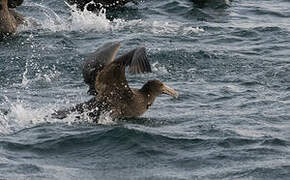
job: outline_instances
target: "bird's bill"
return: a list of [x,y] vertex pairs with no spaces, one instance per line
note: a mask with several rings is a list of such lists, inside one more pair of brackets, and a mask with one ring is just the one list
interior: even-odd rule
[[169,87],[165,85],[163,85],[162,89],[162,93],[165,94],[169,95],[175,98],[178,98],[179,95],[177,91],[176,91],[172,88]]

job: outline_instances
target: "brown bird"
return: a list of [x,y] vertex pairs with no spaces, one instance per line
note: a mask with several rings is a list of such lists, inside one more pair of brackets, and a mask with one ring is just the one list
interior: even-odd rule
[[23,24],[25,21],[23,16],[15,11],[11,9],[8,8],[11,7],[16,7],[16,6],[21,4],[23,2],[21,1],[14,1],[0,0],[0,34],[1,36],[6,35],[8,35],[16,32],[18,25]]
[[147,57],[145,47],[139,47],[115,59],[117,52],[121,45],[119,42],[115,43],[108,43],[104,45],[95,52],[89,56],[84,65],[83,72],[84,80],[90,87],[89,93],[94,92],[95,96],[91,100],[64,111],[59,111],[54,114],[58,118],[64,118],[69,113],[75,111],[82,113],[88,110],[92,113],[88,115],[95,116],[100,115],[100,111],[105,111],[109,112],[113,118],[136,117],[143,115],[153,103],[157,96],[163,94],[167,94],[176,98],[178,97],[178,93],[173,89],[167,86],[159,80],[151,80],[144,84],[142,88],[138,89],[132,88],[129,87],[125,74],[126,67],[129,66],[129,73],[142,73],[151,72],[151,68]]

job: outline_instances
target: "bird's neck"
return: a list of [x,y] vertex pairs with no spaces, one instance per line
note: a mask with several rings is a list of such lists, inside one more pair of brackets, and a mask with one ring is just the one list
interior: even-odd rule
[[5,12],[9,11],[8,10],[8,4],[7,0],[0,0],[0,13]]
[[143,97],[146,99],[144,100],[148,102],[146,103],[152,105],[154,101],[158,95],[159,94],[155,94],[157,93],[151,90],[151,89],[144,85],[140,90],[139,88],[139,92],[143,94]]

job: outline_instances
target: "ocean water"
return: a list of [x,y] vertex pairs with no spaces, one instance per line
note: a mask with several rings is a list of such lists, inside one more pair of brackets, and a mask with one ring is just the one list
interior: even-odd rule
[[[223,6],[211,3],[203,7],[195,6],[191,0],[142,1],[137,5],[129,4],[125,7],[96,14],[88,12],[79,12],[72,6],[68,6],[63,0],[25,0],[24,5],[16,9],[29,19],[29,26],[21,27],[16,35],[0,40],[0,179],[16,180],[27,179],[67,180],[74,179],[155,179],[159,180],[208,179],[290,179],[290,9],[290,2],[286,0],[232,0],[230,6]],[[55,110],[70,106],[91,99],[86,93],[88,89],[82,80],[81,67],[86,55],[104,43],[121,40],[122,44],[119,55],[138,46],[146,46],[153,73],[142,75],[127,75],[131,87],[139,87],[149,79],[158,79],[177,90],[181,94],[177,100],[165,95],[159,97],[148,112],[139,118],[115,121],[106,115],[100,116],[98,125],[83,115],[79,118],[74,114],[62,120],[51,118],[50,114]]]

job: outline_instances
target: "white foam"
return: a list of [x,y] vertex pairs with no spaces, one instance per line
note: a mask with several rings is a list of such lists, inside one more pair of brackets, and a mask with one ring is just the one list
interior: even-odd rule
[[180,34],[184,35],[188,35],[194,33],[198,34],[196,33],[204,32],[204,29],[197,27],[193,27],[189,25],[186,25],[180,22],[174,21],[176,22],[153,21],[151,24],[151,29],[152,33],[157,34],[169,34],[180,35]]
[[168,74],[168,71],[164,65],[161,65],[158,61],[153,63],[152,64],[152,71],[158,74]]
[[116,123],[112,117],[111,116],[111,112],[103,112],[105,113],[101,113],[100,117],[98,119],[98,124],[107,125],[111,125],[116,124]]
[[30,6],[36,7],[40,10],[42,15],[39,17],[35,17],[33,18],[27,17],[28,21],[28,27],[21,29],[23,30],[27,30],[27,28],[35,29],[35,26],[39,27],[42,29],[47,29],[53,32],[64,31],[69,31],[98,32],[117,31],[126,29],[130,29],[130,31],[135,31],[136,33],[149,32],[156,34],[160,34],[189,35],[204,32],[204,29],[197,27],[192,27],[192,25],[185,24],[181,22],[175,21],[167,22],[169,21],[145,21],[141,19],[129,20],[125,20],[118,18],[112,20],[106,19],[106,10],[104,9],[98,13],[87,11],[86,8],[82,11],[78,10],[75,5],[71,5],[67,4],[70,12],[70,16],[68,17],[64,15],[62,16],[58,15],[55,11],[49,8],[39,4],[35,3],[29,3]]
[[[61,105],[53,104],[49,104],[36,107],[31,107],[29,103],[25,101],[18,99],[14,102],[11,101],[6,97],[4,95],[5,101],[2,106],[9,112],[6,114],[0,112],[0,134],[7,134],[11,133],[40,124],[44,123],[48,123],[63,122],[62,120],[58,119],[54,119],[49,116],[54,112],[55,109],[59,109]],[[70,122],[74,122],[75,118],[74,119],[70,119]]]
[[183,30],[183,35],[189,34],[193,34],[194,33],[196,34],[201,33],[206,31],[204,29],[199,27],[194,27],[190,26],[188,27],[184,27]]
[[[19,99],[15,102],[11,102],[7,97],[5,97],[6,101],[3,105],[9,111],[7,114],[0,111],[0,135],[13,133],[26,128],[32,127],[39,124],[48,123],[64,123],[70,125],[77,123],[84,123],[84,122],[88,123],[95,124],[92,118],[87,115],[87,113],[80,114],[78,113],[70,113],[65,119],[60,119],[52,118],[51,115],[55,110],[62,109],[66,107],[68,108],[72,105],[68,101],[67,103],[59,102],[55,104],[50,104],[44,105],[37,107],[31,107],[28,102]],[[110,125],[117,124],[111,116],[111,112],[103,112],[98,119],[98,124],[106,125]]]
[[9,111],[10,111],[7,115],[1,114],[0,117],[0,134],[5,134],[20,130],[31,126],[37,124],[45,122],[44,116],[45,117],[47,113],[46,109],[32,109],[24,105],[26,104],[21,101],[18,101],[14,103],[7,101],[6,107],[9,107]]
[[104,10],[97,14],[85,10],[82,12],[77,10],[76,6],[72,5],[72,6],[68,5],[70,12],[70,17],[65,16],[61,16],[57,14],[54,10],[47,7],[41,4],[35,3],[26,3],[27,7],[28,6],[34,7],[35,11],[40,11],[41,16],[31,17],[25,17],[27,22],[25,25],[20,27],[19,31],[26,31],[30,29],[45,29],[49,30],[53,32],[66,31],[107,31],[111,29],[110,21],[106,17],[106,13]]
[[106,13],[105,9],[102,10],[97,14],[91,12],[86,10],[86,7],[84,11],[80,11],[76,9],[76,6],[72,6],[68,5],[70,7],[71,11],[71,16],[70,18],[71,24],[69,28],[72,31],[78,31],[76,30],[85,31],[94,31],[92,30],[99,31],[107,31],[111,30],[111,26],[110,22],[106,17]]

